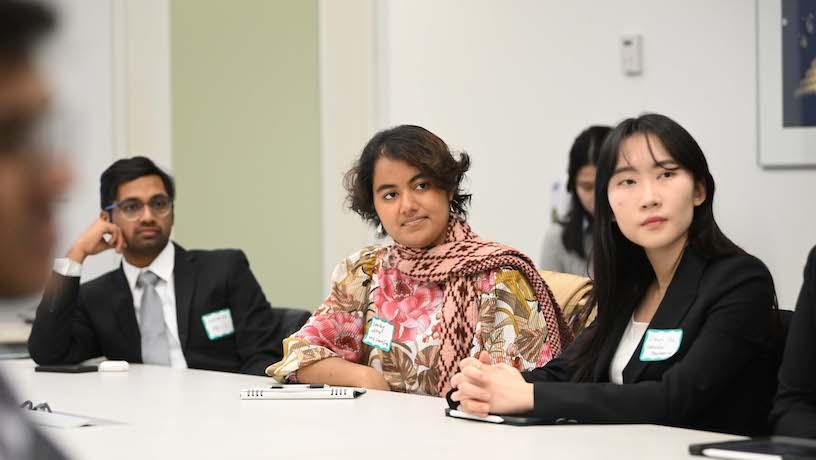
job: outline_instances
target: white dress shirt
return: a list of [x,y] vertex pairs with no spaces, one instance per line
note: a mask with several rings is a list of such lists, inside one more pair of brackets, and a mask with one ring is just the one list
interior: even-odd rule
[[[143,289],[136,286],[139,275],[144,271],[150,270],[160,278],[155,287],[162,304],[164,320],[167,327],[169,348],[170,367],[177,368],[188,368],[180,343],[177,320],[177,312],[173,271],[175,260],[175,246],[169,242],[149,266],[142,268],[137,267],[122,259],[123,270],[132,294],[137,323],[141,323],[140,312]],[[81,265],[74,261],[67,258],[60,258],[55,261],[54,270],[64,276],[81,276]]]
[[610,364],[609,377],[611,382],[617,384],[623,384],[623,379],[622,372],[632,357],[650,323],[637,322],[631,317],[627,326],[622,336],[617,349]]

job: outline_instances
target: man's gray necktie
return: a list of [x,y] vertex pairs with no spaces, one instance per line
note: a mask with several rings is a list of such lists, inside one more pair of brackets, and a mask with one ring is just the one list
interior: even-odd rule
[[164,320],[162,303],[155,286],[159,279],[157,275],[150,271],[144,271],[138,276],[137,287],[143,288],[140,310],[141,325],[140,323],[142,359],[144,364],[154,364],[168,366],[170,362],[169,357],[169,346],[167,328]]

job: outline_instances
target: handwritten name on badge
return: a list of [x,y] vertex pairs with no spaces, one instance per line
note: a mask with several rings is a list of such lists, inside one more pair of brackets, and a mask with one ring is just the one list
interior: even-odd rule
[[374,316],[368,326],[368,329],[364,338],[363,343],[386,352],[390,352],[395,328],[392,323]]
[[203,315],[201,319],[205,328],[207,335],[210,340],[215,340],[234,333],[234,327],[230,311],[228,308],[227,308]]
[[683,329],[668,329],[664,330],[658,329],[647,329],[640,357],[640,361],[662,361],[667,359],[674,355],[679,349],[682,342],[683,333]]

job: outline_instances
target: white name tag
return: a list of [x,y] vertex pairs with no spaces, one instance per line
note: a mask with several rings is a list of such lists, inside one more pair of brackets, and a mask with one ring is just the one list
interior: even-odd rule
[[203,315],[201,319],[205,328],[207,335],[210,340],[215,340],[234,333],[234,327],[230,311],[228,308],[227,308]]
[[664,330],[656,329],[648,329],[646,332],[640,357],[640,361],[662,361],[667,359],[674,355],[679,349],[682,343],[683,329],[668,329]]
[[390,352],[395,328],[392,323],[377,317],[374,317],[369,324],[363,342],[368,345],[379,349],[386,352]]

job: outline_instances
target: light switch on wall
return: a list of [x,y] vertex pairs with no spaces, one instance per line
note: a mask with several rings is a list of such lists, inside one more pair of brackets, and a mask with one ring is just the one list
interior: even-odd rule
[[622,66],[624,74],[628,76],[634,76],[641,75],[643,71],[643,63],[642,44],[643,40],[641,35],[625,35],[621,37],[621,50]]

